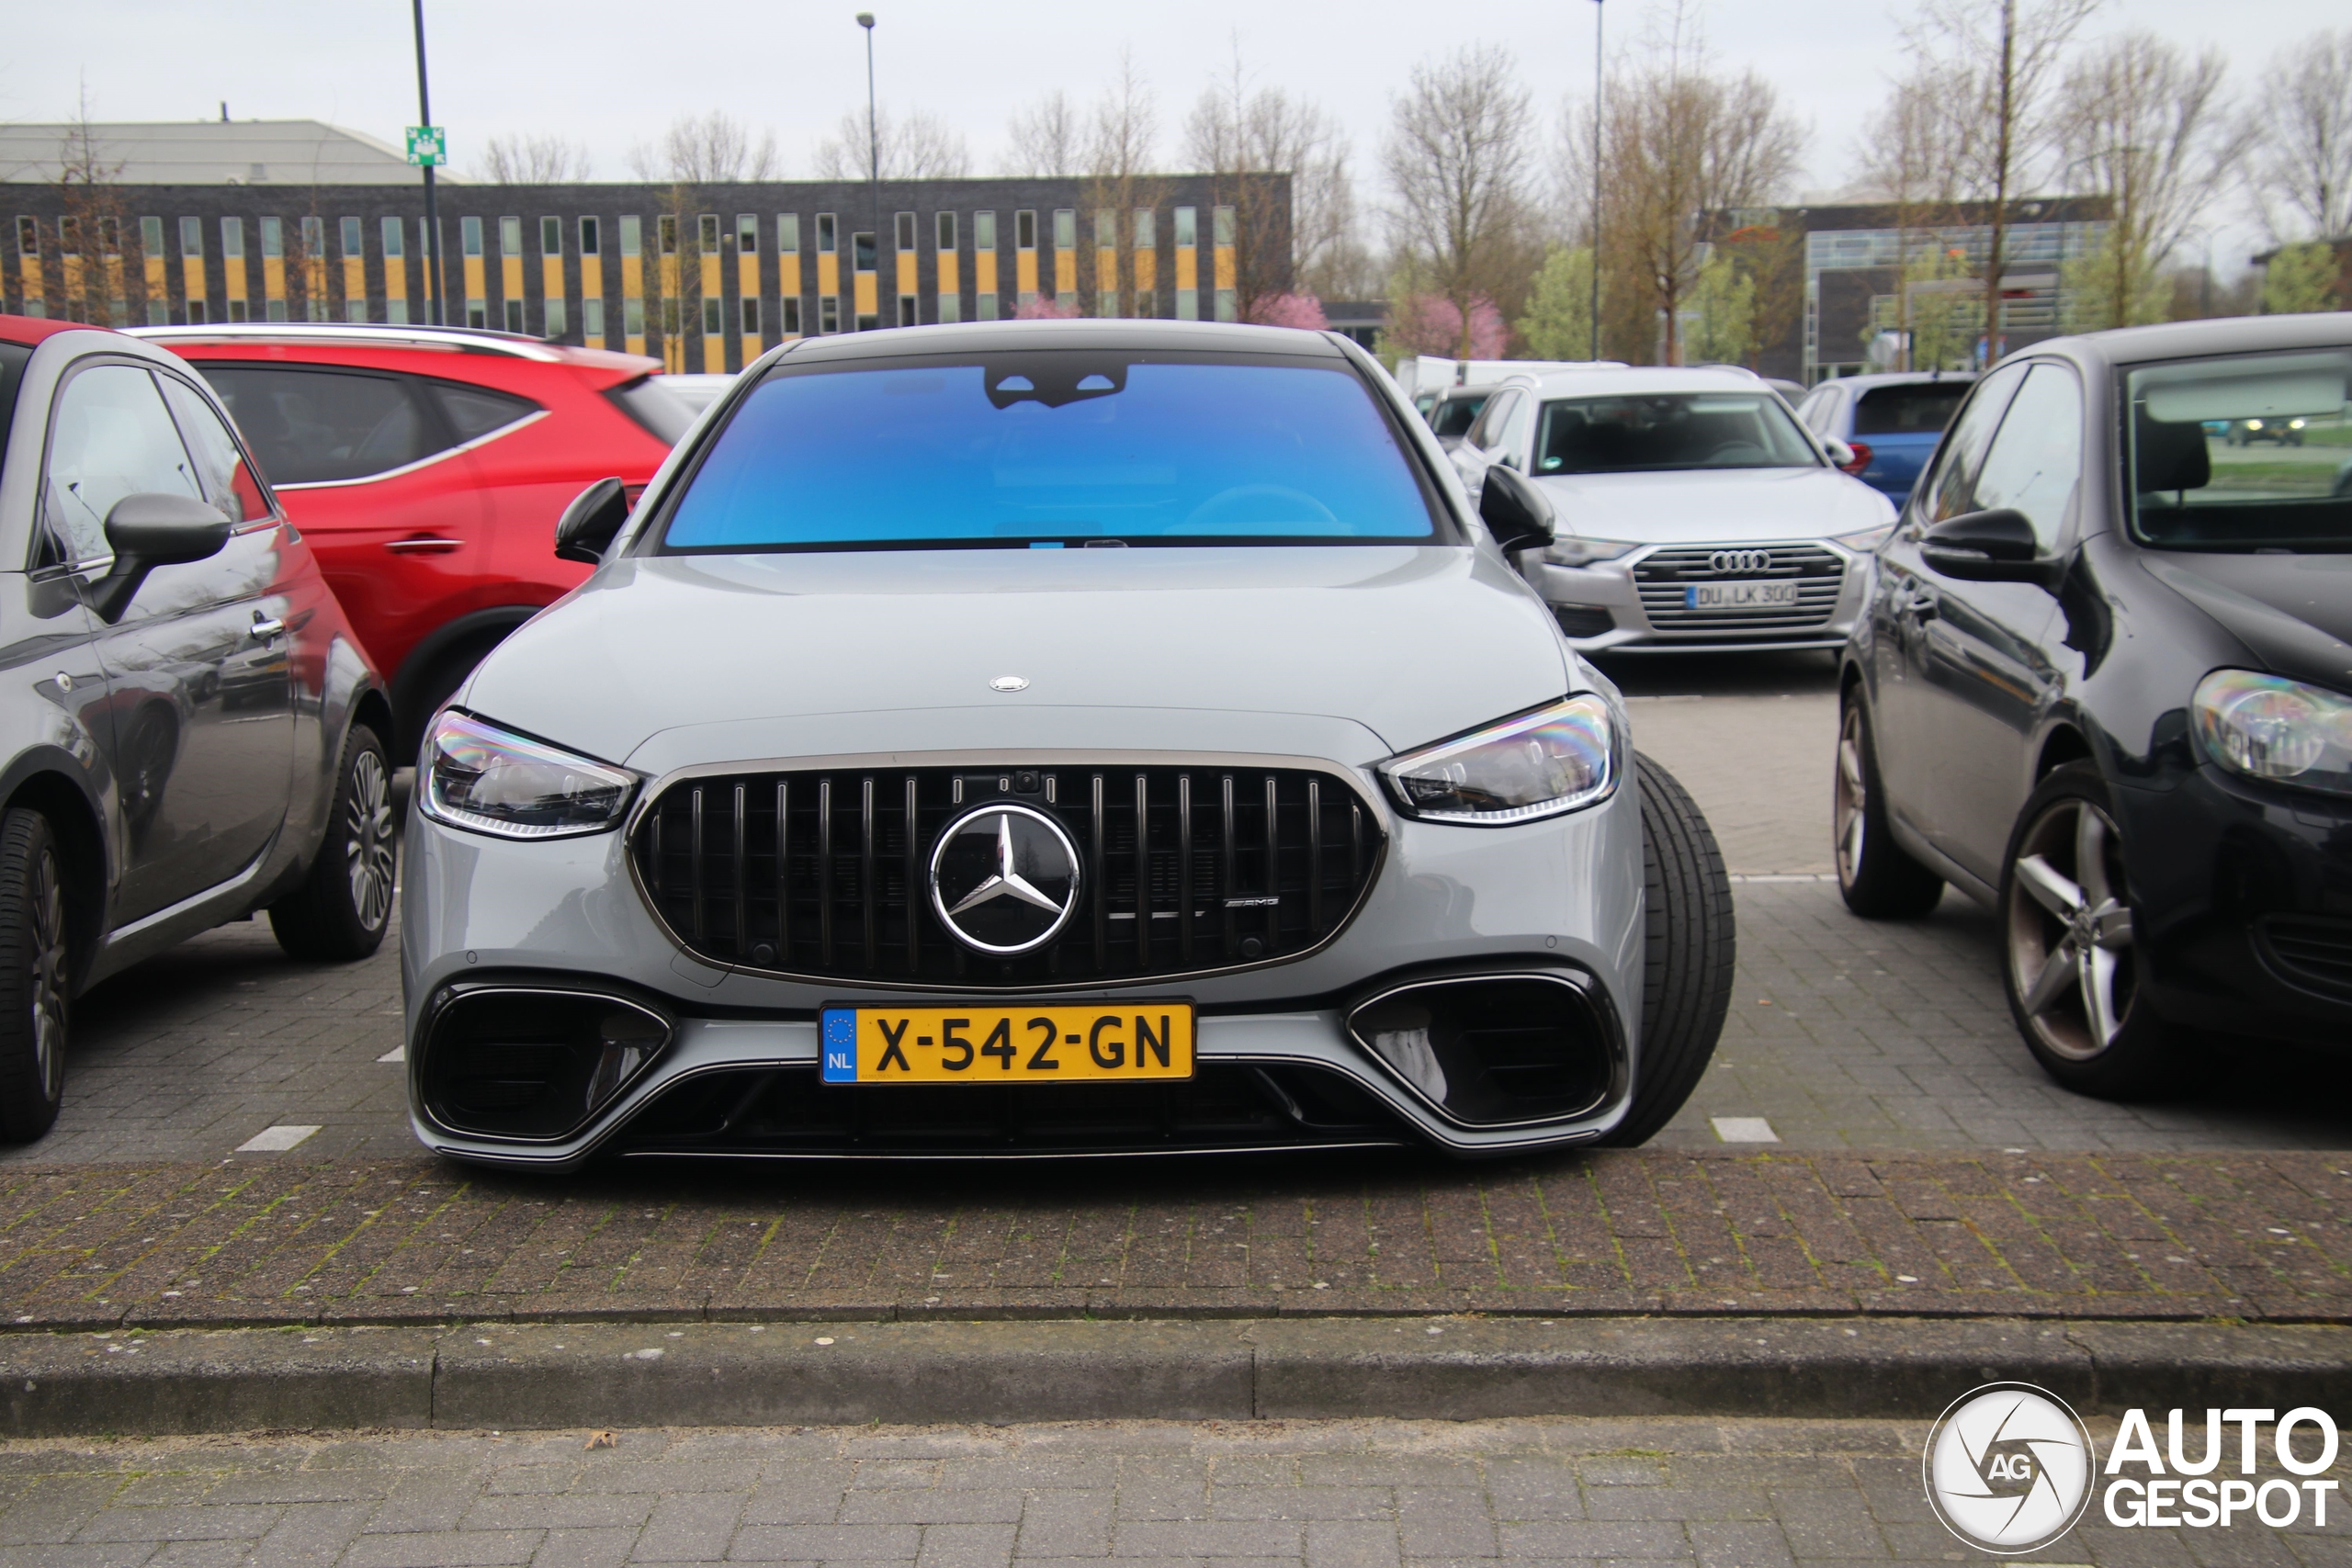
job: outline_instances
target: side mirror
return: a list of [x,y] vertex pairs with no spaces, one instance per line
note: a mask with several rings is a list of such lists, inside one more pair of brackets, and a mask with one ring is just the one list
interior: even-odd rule
[[136,492],[121,497],[109,511],[103,528],[116,558],[108,574],[90,586],[91,607],[109,625],[119,620],[148,574],[157,567],[204,560],[222,550],[235,525],[220,509],[189,496],[161,492]]
[[1959,514],[1929,528],[1920,540],[1922,561],[1941,575],[1966,581],[2022,581],[2054,589],[2064,574],[2064,562],[2042,558],[2031,524],[2019,511],[2004,508]]
[[597,566],[628,515],[630,508],[620,479],[610,477],[593,482],[566,507],[555,530],[555,554],[559,558]]
[[1478,499],[1480,518],[1506,553],[1554,542],[1556,516],[1549,500],[1532,482],[1510,468],[1497,464],[1486,469]]
[[1856,456],[1855,449],[1845,441],[1835,437],[1824,437],[1821,443],[1824,452],[1832,465],[1842,470],[1851,472]]

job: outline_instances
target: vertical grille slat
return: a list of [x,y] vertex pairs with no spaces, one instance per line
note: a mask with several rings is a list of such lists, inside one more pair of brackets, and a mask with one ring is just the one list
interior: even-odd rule
[[[1049,774],[1024,766],[896,769],[874,773],[765,771],[684,780],[653,801],[629,847],[644,894],[678,943],[710,962],[813,977],[998,989],[1131,982],[1272,961],[1321,945],[1354,915],[1380,865],[1382,821],[1342,776],[1302,769],[1193,770],[1173,763]],[[1085,908],[1060,935],[1031,953],[1006,957],[975,953],[931,922],[927,874],[935,837],[956,816],[999,799],[1014,800],[1057,821],[1078,850]]]

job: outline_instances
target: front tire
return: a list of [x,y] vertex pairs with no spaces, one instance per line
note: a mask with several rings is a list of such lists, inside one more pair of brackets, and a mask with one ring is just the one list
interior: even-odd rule
[[1892,837],[1871,723],[1858,691],[1849,691],[1842,708],[1833,797],[1833,829],[1838,877],[1843,900],[1854,914],[1875,919],[1917,919],[1930,913],[1942,897],[1943,880],[1901,848]]
[[2005,853],[1999,896],[2001,956],[2006,994],[2021,1037],[2042,1068],[2063,1087],[2103,1099],[2132,1099],[2165,1086],[2173,1076],[2178,1037],[2143,998],[2139,982],[2144,971],[2134,935],[2128,874],[2107,783],[2094,763],[2080,761],[2053,771],[2029,797]]
[[302,885],[269,908],[273,933],[288,956],[308,960],[353,961],[371,956],[380,945],[390,923],[394,886],[396,825],[391,807],[391,771],[382,739],[366,724],[354,724],[347,739],[326,832]]
[[1712,1058],[1727,1014],[1736,955],[1736,920],[1730,885],[1718,845],[1695,801],[1670,773],[1646,756],[1636,756],[1644,843],[1645,944],[1641,1040],[1633,1100],[1623,1121],[1601,1141],[1610,1146],[1634,1146],[1646,1142],[1682,1108]]
[[27,1143],[41,1137],[54,1123],[62,1103],[71,998],[70,936],[65,909],[63,870],[53,832],[45,817],[34,810],[16,808],[0,815],[0,1142]]

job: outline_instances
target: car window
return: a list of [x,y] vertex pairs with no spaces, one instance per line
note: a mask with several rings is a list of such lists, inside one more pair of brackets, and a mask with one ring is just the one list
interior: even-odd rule
[[22,344],[0,343],[0,472],[4,472],[6,448],[22,372],[31,355],[31,349]]
[[431,380],[424,383],[460,443],[476,440],[539,411],[539,405],[525,398],[482,389]]
[[1504,445],[1508,428],[1523,400],[1522,394],[1515,389],[1507,389],[1483,400],[1483,410],[1464,436],[1465,445],[1482,451],[1492,451]]
[[271,505],[236,438],[210,404],[193,388],[172,375],[157,377],[197,463],[206,499],[238,523],[270,516]]
[[2012,365],[1996,370],[1979,383],[1939,447],[1935,468],[1914,493],[1925,498],[1927,522],[1936,523],[1976,509],[1972,497],[1976,470],[2007,403],[2024,378],[2025,367]]
[[48,556],[51,560],[85,561],[107,558],[112,553],[103,528],[107,513],[127,494],[161,492],[202,499],[194,466],[148,369],[129,364],[103,363],[85,367],[68,380],[54,404],[43,497],[43,524],[59,553]]
[[1975,509],[2013,508],[2027,516],[2044,552],[2056,547],[2079,481],[2083,450],[2083,400],[2079,382],[2071,371],[2056,364],[2035,365],[2009,405],[1973,487]]
[[1383,407],[1351,368],[1329,362],[1211,356],[1139,359],[1127,351],[1032,350],[973,361],[950,358],[775,368],[738,402],[671,513],[662,543],[667,550],[698,550],[1245,542],[1284,543],[1427,540],[1441,536],[1441,514]]
[[206,378],[223,400],[271,481],[279,486],[366,479],[415,462],[440,448],[405,378],[382,374],[214,362],[202,367]]
[[1962,381],[1935,382],[1876,387],[1862,391],[1856,404],[1852,434],[1858,437],[1941,433],[1971,385]]
[[1432,432],[1442,437],[1466,437],[1488,402],[1488,393],[1480,393],[1445,397],[1439,404],[1432,417]]
[[2131,370],[2126,383],[2131,410],[2129,468],[2133,533],[2146,543],[2167,548],[2342,550],[2352,546],[2352,352],[2336,348],[2171,361]]
[[1543,404],[1535,468],[1539,475],[1819,466],[1818,455],[1778,395],[1771,392],[1704,391],[1556,400]]

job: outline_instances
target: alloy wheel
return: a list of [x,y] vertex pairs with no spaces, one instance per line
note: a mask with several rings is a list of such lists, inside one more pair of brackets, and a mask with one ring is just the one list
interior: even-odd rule
[[354,756],[346,816],[345,853],[354,910],[364,930],[379,930],[389,916],[394,883],[394,833],[389,777],[381,757],[374,749],[361,749]]
[[2021,1010],[2039,1043],[2058,1056],[2081,1062],[2094,1059],[2112,1045],[2130,1011],[2136,981],[2120,836],[2109,815],[2087,799],[2057,800],[2035,820],[2018,845],[2005,912],[2011,983],[2018,990]]
[[54,852],[44,844],[35,865],[31,891],[30,994],[32,1043],[38,1077],[49,1100],[54,1102],[62,1094],[68,1021],[68,958],[62,882]]
[[1842,718],[1834,789],[1834,835],[1838,872],[1841,885],[1850,887],[1860,874],[1864,843],[1867,793],[1862,763],[1862,717],[1860,704],[1849,704]]

